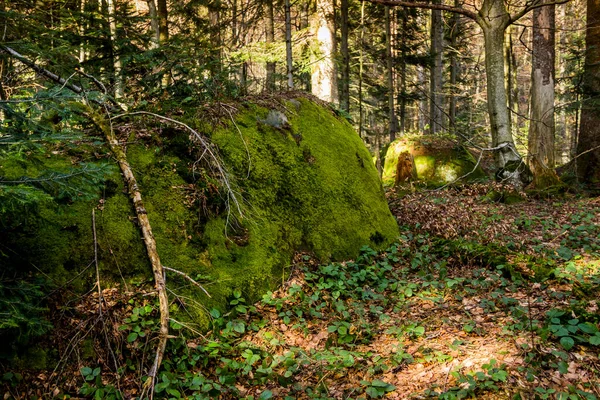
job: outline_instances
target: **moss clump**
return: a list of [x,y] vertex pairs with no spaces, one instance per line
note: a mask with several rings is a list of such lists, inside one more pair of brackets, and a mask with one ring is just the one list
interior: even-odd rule
[[288,105],[289,127],[281,130],[260,122],[266,120],[270,111],[250,104],[236,117],[237,128],[230,126],[218,130],[211,135],[211,140],[219,147],[224,160],[237,180],[237,184],[247,204],[247,219],[242,221],[248,236],[247,243],[240,245],[225,237],[225,222],[211,221],[207,226],[204,233],[211,265],[223,274],[221,280],[234,278],[229,286],[245,289],[251,298],[282,279],[284,266],[288,264],[295,250],[311,251],[322,260],[356,257],[361,246],[367,244],[380,249],[391,242],[397,234],[397,226],[387,206],[381,185],[366,149],[348,123],[337,118],[329,111],[303,99]]
[[401,153],[408,152],[413,155],[418,179],[425,182],[427,186],[440,186],[452,182],[465,175],[466,181],[473,181],[487,178],[486,174],[479,166],[475,168],[477,164],[475,159],[467,149],[446,138],[441,138],[425,136],[418,136],[409,138],[400,138],[390,144],[386,153],[382,179],[385,185],[390,185],[394,183],[398,158]]

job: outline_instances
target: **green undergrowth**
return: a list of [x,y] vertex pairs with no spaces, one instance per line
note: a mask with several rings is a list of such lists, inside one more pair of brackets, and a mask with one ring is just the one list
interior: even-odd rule
[[[600,373],[592,364],[587,371],[597,378],[560,387],[538,377],[547,373],[567,374],[570,367],[584,353],[597,354],[600,350],[599,318],[589,307],[589,300],[577,294],[577,288],[587,284],[586,291],[598,292],[600,277],[597,270],[569,270],[568,262],[556,260],[553,273],[541,280],[522,271],[517,273],[507,268],[514,254],[468,242],[443,240],[403,230],[399,241],[381,253],[364,246],[358,257],[349,262],[319,264],[307,255],[294,272],[295,279],[280,291],[267,293],[260,302],[253,304],[239,291],[234,291],[226,314],[216,309],[211,310],[211,333],[205,339],[191,340],[185,326],[172,322],[172,332],[182,334],[171,341],[156,387],[155,398],[333,399],[338,398],[383,398],[387,393],[399,390],[390,378],[397,371],[408,370],[418,364],[437,366],[445,371],[452,364],[445,383],[437,382],[413,396],[444,399],[489,398],[532,398],[593,399]],[[498,324],[502,320],[502,337],[487,338],[510,342],[519,337],[527,338],[518,351],[525,356],[523,364],[509,366],[496,360],[494,352],[481,366],[463,367],[460,360],[471,351],[470,341],[488,335],[486,323]],[[155,330],[156,306],[136,309],[121,328],[134,355],[141,356],[148,347],[145,337]],[[80,371],[85,381],[82,394],[91,395],[110,387],[91,366]],[[285,331],[301,338],[322,331],[319,345],[288,344]],[[434,339],[439,333],[458,326],[465,333],[451,343],[443,346]],[[445,311],[471,303],[482,310],[485,320],[475,319],[472,309],[450,314]],[[392,344],[392,351],[381,351],[381,340]],[[124,363],[137,375],[136,359]],[[424,303],[437,312],[419,312]],[[523,301],[522,293],[527,293],[528,302]],[[540,308],[541,303],[554,305]]]

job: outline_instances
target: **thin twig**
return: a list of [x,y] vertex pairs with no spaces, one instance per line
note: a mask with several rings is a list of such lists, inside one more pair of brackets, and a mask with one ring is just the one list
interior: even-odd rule
[[190,276],[183,272],[163,265],[163,269],[166,270],[176,273],[188,280],[193,284],[199,288],[210,298],[212,297],[210,295],[205,288],[192,278]]

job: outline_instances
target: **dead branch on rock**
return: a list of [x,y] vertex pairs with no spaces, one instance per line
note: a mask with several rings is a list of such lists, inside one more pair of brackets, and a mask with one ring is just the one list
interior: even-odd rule
[[227,197],[226,201],[228,212],[230,209],[230,200],[232,201],[236,208],[238,214],[242,219],[244,215],[237,193],[236,194],[230,181],[229,174],[219,156],[205,137],[185,123],[159,114],[143,111],[138,111],[134,112],[121,114],[111,117],[111,121],[117,119],[128,116],[143,115],[152,116],[159,119],[170,122],[183,127],[191,133],[193,138],[201,145],[204,150],[201,158],[206,154],[208,154],[213,162],[222,183],[225,187],[227,191]]

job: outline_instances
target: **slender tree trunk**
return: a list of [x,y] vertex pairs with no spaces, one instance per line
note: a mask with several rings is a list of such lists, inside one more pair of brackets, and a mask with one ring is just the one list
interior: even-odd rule
[[337,76],[336,65],[334,56],[335,42],[333,22],[334,13],[332,0],[317,0],[317,11],[315,20],[313,25],[316,39],[318,43],[320,52],[319,59],[314,61],[313,66],[311,79],[312,85],[312,93],[320,99],[334,104],[338,102],[337,83]]
[[291,4],[290,0],[285,0],[284,6],[285,16],[285,28],[286,50],[286,62],[287,82],[287,86],[288,90],[292,90],[294,88],[293,71],[293,62],[292,39],[291,9]]
[[507,93],[509,112],[509,116],[513,135],[517,135],[519,128],[519,118],[517,114],[519,110],[518,81],[517,66],[512,37],[513,37],[510,25],[506,30],[505,37],[505,65],[506,71]]
[[584,96],[581,114],[581,122],[577,147],[577,171],[580,181],[600,189],[600,60],[600,0],[587,0],[586,49],[583,82],[583,92]]
[[86,0],[80,0],[79,7],[79,13],[80,11],[78,30],[80,38],[79,49],[79,64],[80,64],[79,68],[83,71],[84,69],[83,64],[86,59],[86,39],[85,41],[86,26],[85,22],[86,22],[85,14],[86,8]]
[[[438,10],[431,10],[431,42],[430,53],[432,60],[430,79],[430,134],[437,134],[441,132],[444,126],[443,119],[443,33],[444,30],[442,18],[442,11]],[[434,0],[434,3],[441,4],[441,0]]]
[[[427,122],[427,111],[429,103],[423,95],[419,101],[418,126],[419,132],[425,133],[425,129]],[[422,88],[426,86],[426,75],[425,68],[420,64],[417,68],[417,87]]]
[[387,72],[388,108],[389,130],[389,136],[390,142],[395,140],[398,129],[398,123],[395,111],[394,100],[394,79],[392,45],[392,38],[390,6],[385,6],[385,16],[386,38],[386,58]]
[[359,54],[359,84],[358,91],[359,113],[359,137],[363,138],[364,113],[363,104],[363,75],[364,53],[364,44],[365,26],[364,22],[365,10],[365,4],[364,0],[361,4],[360,31]]
[[530,164],[536,185],[540,188],[553,183],[555,175],[553,171],[555,162],[554,157],[555,128],[554,111],[555,54],[555,4],[537,8],[533,12],[532,75],[530,117],[530,125],[528,141],[528,148],[530,159]]
[[[157,0],[158,23],[159,25],[159,46],[164,47],[167,43],[169,39],[169,32],[168,15],[167,0]],[[161,82],[162,87],[165,88],[169,86],[171,81],[171,70],[163,71],[163,76]]]
[[115,6],[115,0],[107,0],[107,6],[109,25],[110,40],[112,49],[113,57],[114,79],[114,95],[116,100],[120,103],[124,96],[124,82],[122,61],[116,44],[117,40],[117,24],[116,20],[117,18]]
[[[457,109],[457,100],[456,96],[457,92],[458,74],[458,38],[460,27],[460,18],[458,14],[454,13],[452,16],[450,24],[450,44],[451,48],[449,53],[450,61],[449,59],[450,69],[450,92],[448,100],[448,123],[449,127],[452,131],[455,129]],[[455,0],[454,4],[455,8],[460,6],[459,0]]]
[[[274,43],[275,32],[274,23],[274,17],[273,0],[266,0],[266,8],[265,12],[266,16],[266,44],[272,46]],[[275,83],[276,63],[272,61],[268,61],[266,64],[266,90],[270,92],[275,91]]]
[[155,0],[147,0],[147,2],[149,13],[151,28],[153,34],[152,35],[150,46],[151,49],[155,49],[159,47],[160,41],[160,28],[158,14],[156,5]]
[[[406,131],[406,114],[407,92],[407,83],[406,85],[407,78],[406,45],[400,40],[401,55],[400,53],[400,75],[399,73],[400,81],[399,87],[400,97],[400,121],[399,132],[403,135]],[[405,8],[400,8],[399,13],[401,12],[401,23],[400,34],[402,39],[407,33],[407,16]]]
[[348,9],[349,7],[348,0],[341,0],[341,47],[342,64],[341,63],[340,108],[347,113],[350,113],[350,92],[349,88],[350,82],[350,63],[348,39],[349,39],[349,20]]
[[222,46],[220,30],[221,29],[220,10],[221,5],[220,0],[213,0],[209,6],[210,34],[210,39],[212,46],[210,51],[211,53],[210,68],[213,78],[218,76],[221,72],[222,56]]

